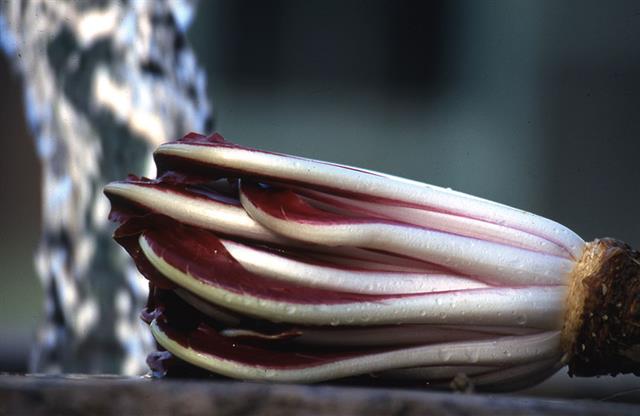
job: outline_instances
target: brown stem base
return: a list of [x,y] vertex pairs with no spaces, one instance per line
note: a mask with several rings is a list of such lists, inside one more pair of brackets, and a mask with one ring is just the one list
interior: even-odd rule
[[563,331],[563,344],[569,369],[569,374],[579,376],[616,375],[620,373],[633,373],[640,376],[640,253],[621,241],[605,238],[588,243],[584,253],[574,270],[568,292],[567,309]]

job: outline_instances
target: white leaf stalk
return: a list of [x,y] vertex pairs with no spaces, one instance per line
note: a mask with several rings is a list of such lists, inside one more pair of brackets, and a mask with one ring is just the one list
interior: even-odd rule
[[[633,323],[637,320],[636,294],[622,298],[623,288],[595,300],[588,294],[609,280],[621,263],[610,263],[613,244],[607,241],[586,244],[580,237],[562,225],[533,214],[465,194],[372,171],[236,146],[215,135],[208,137],[191,134],[176,142],[162,145],[154,152],[159,174],[157,181],[132,179],[107,185],[105,191],[112,201],[112,216],[122,224],[115,238],[128,249],[153,287],[146,316],[156,341],[173,356],[198,367],[232,378],[289,382],[313,382],[354,377],[380,383],[445,386],[462,374],[478,387],[506,389],[538,382],[568,362],[573,374],[637,371]],[[614,301],[622,313],[611,317],[627,324],[614,349],[610,345],[611,328],[594,328],[593,310],[610,308]],[[590,370],[592,361],[615,363],[604,369]],[[623,251],[630,265],[640,257],[630,249]],[[630,281],[640,287],[635,271]],[[582,342],[591,333],[596,341]]]

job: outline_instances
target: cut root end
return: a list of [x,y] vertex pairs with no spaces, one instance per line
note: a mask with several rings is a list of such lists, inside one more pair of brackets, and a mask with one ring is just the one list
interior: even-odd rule
[[615,375],[622,373],[633,373],[640,376],[640,253],[619,240],[604,238],[588,243],[582,257],[575,267],[568,292],[567,309],[562,335],[564,349],[567,354],[570,375],[580,376]]

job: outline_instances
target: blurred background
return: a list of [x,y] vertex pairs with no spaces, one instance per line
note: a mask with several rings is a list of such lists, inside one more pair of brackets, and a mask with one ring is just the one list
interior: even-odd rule
[[[199,63],[206,69],[208,96],[213,109],[215,129],[232,142],[368,168],[452,188],[531,211],[553,219],[573,229],[586,240],[611,235],[640,248],[640,164],[640,3],[633,1],[600,2],[594,1],[337,1],[252,1],[200,1],[187,36]],[[11,58],[0,53],[0,129],[4,148],[0,155],[0,371],[26,371],[30,346],[43,308],[42,290],[34,271],[33,254],[39,239],[41,211],[40,166],[25,115],[21,78],[12,69]],[[638,400],[640,382],[628,377],[606,378],[588,382],[559,376],[531,393],[606,398],[616,394]]]

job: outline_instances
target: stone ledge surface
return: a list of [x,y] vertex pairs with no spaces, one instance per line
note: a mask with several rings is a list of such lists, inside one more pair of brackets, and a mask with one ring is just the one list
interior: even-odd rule
[[200,414],[233,415],[398,415],[406,416],[419,415],[488,415],[492,416],[513,415],[640,415],[640,407],[636,405],[576,400],[553,400],[505,395],[460,394],[426,391],[317,385],[260,384],[244,382],[200,380],[156,380],[144,377],[91,376],[75,375],[58,376],[18,375],[0,375],[0,415],[159,415],[168,414],[177,416]]

